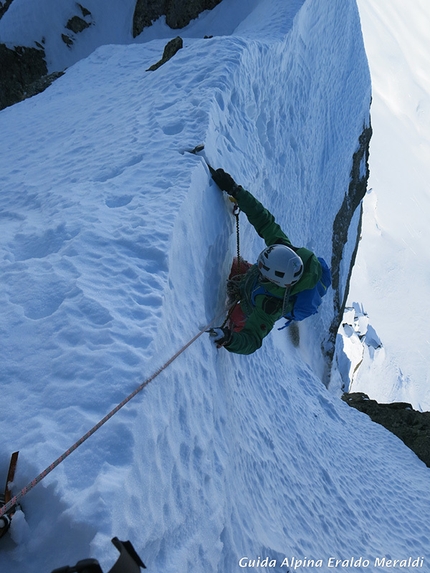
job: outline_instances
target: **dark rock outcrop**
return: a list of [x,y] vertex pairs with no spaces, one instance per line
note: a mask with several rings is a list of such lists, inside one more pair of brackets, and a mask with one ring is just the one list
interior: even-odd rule
[[[349,187],[342,204],[333,222],[331,271],[332,275],[332,286],[334,293],[334,317],[329,329],[329,338],[327,348],[324,349],[331,363],[334,353],[337,333],[342,320],[349,291],[349,283],[357,253],[361,231],[361,202],[366,193],[369,174],[369,167],[368,162],[370,141],[372,134],[372,127],[364,127],[359,139],[359,146],[353,156]],[[344,253],[344,248],[348,240],[348,235],[350,231],[351,222],[357,208],[360,208],[360,218],[355,247],[349,266],[347,283],[343,290],[340,284],[340,271]]]
[[75,33],[79,33],[83,31],[85,29],[91,26],[91,23],[86,22],[84,19],[79,16],[74,16],[66,23],[66,28],[70,30]]
[[13,0],[5,0],[0,7],[0,20],[6,12],[10,6]]
[[184,27],[189,24],[191,20],[196,18],[202,11],[213,9],[222,0],[137,0],[133,18],[133,37],[137,36],[142,32],[144,28],[149,26],[157,19],[161,16],[166,16],[166,22],[169,27],[173,29],[179,29]]
[[0,43],[0,109],[3,109],[26,98],[28,87],[43,76],[47,75],[47,69],[44,50],[27,47],[18,47],[11,49]]
[[166,0],[137,0],[136,3],[133,18],[133,37],[137,37],[142,32],[145,27],[151,26],[153,22],[161,16],[165,14],[165,10]]
[[[35,37],[34,42],[40,49],[29,47],[17,47],[11,49],[0,43],[0,110],[34,95],[45,89],[58,77],[64,72],[58,71],[48,76],[42,39],[39,43]],[[182,28],[204,11],[214,8],[222,0],[136,0],[135,10],[132,25],[134,38],[140,34],[144,27],[150,26],[160,16],[165,15],[167,24],[173,29]],[[81,4],[77,3],[79,13],[70,18],[64,25],[63,29],[58,31],[64,43],[71,49],[77,40],[76,35],[81,33],[95,23],[91,12]],[[161,60],[149,69],[156,69],[176,53],[182,46],[177,38],[168,44]],[[0,7],[0,18],[4,15],[13,0],[5,0]]]
[[182,28],[189,24],[191,20],[195,19],[203,11],[212,9],[222,1],[220,0],[171,0],[166,2],[167,6],[166,15],[166,24],[173,29],[177,29]]
[[155,64],[149,67],[146,71],[154,71],[158,69],[162,65],[174,56],[183,46],[183,41],[181,37],[177,36],[177,37],[169,41],[166,45],[164,49],[162,58]]
[[430,412],[421,412],[414,410],[410,404],[401,402],[382,404],[370,399],[365,393],[351,393],[349,394],[344,394],[342,398],[347,404],[368,415],[373,421],[382,425],[398,437],[430,468]]
[[[0,110],[42,92],[56,79],[65,73],[60,71],[48,74],[45,52],[42,43],[35,42],[38,48],[19,46],[12,49],[0,43]],[[91,12],[81,5],[77,4],[80,10],[80,15],[76,15],[69,19],[65,26],[73,34],[61,34],[62,39],[70,48],[73,44],[74,35],[81,32],[93,24]],[[12,2],[8,2],[2,6],[3,14]]]
[[64,72],[54,72],[50,74],[45,75],[38,79],[27,87],[25,95],[25,98],[33,97],[33,96],[38,94],[42,92],[50,86],[53,82],[64,74]]
[[[69,30],[74,34],[77,34],[82,32],[93,24],[91,12],[82,5],[78,4],[82,15],[76,15],[69,19],[65,27]],[[69,34],[62,33],[61,37],[63,41],[69,48],[73,45],[74,41],[74,36]]]

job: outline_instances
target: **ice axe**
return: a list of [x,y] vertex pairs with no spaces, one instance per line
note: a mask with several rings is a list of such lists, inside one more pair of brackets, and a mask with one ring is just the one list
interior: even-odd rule
[[[204,144],[200,144],[190,150],[187,150],[187,152],[192,154],[197,155],[202,151],[204,150]],[[238,213],[237,201],[235,198],[230,195],[228,196],[229,200],[235,205],[233,209],[233,212],[236,216],[236,208]],[[204,156],[198,156],[200,157],[204,160],[212,176],[216,171],[208,162]]]
[[[196,155],[202,151],[204,150],[204,144],[200,144],[191,150],[188,150],[189,153]],[[215,169],[211,166],[203,156],[201,156],[205,162],[208,167],[211,174],[212,176],[215,172]]]

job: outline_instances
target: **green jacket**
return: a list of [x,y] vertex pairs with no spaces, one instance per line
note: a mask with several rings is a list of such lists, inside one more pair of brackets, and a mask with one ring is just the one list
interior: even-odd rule
[[[281,228],[275,221],[274,216],[250,193],[240,186],[236,196],[240,210],[245,213],[249,221],[268,246],[278,243],[292,247],[302,260],[304,265],[303,275],[290,291],[287,306],[283,310],[284,288],[261,278],[257,265],[253,265],[243,277],[240,283],[240,304],[247,318],[244,328],[238,333],[233,332],[231,340],[225,347],[230,352],[241,354],[250,354],[261,347],[263,339],[272,329],[276,321],[281,318],[283,314],[292,310],[294,306],[294,295],[304,290],[314,288],[321,277],[322,270],[321,265],[316,256],[309,250],[305,248],[295,248]],[[251,292],[255,285],[255,280],[274,296],[263,294],[256,295],[253,305],[251,301]]]

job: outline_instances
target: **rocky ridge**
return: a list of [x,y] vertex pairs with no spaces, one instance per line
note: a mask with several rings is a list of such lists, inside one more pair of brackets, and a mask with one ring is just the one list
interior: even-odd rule
[[430,412],[422,412],[414,410],[410,404],[401,402],[391,403],[380,403],[370,399],[365,393],[355,392],[357,393],[344,394],[342,398],[348,405],[368,415],[373,421],[382,425],[400,439],[430,468]]

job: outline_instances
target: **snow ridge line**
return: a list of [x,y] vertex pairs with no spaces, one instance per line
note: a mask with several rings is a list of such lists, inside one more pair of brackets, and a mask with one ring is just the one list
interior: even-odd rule
[[17,505],[20,499],[21,499],[74,451],[120,410],[124,406],[141,391],[162,372],[175,360],[205,332],[226,312],[224,310],[218,314],[204,327],[169,359],[153,373],[150,377],[145,380],[131,393],[105,416],[85,434],[36,477],[23,488],[3,506],[0,509],[0,517],[6,514]]

